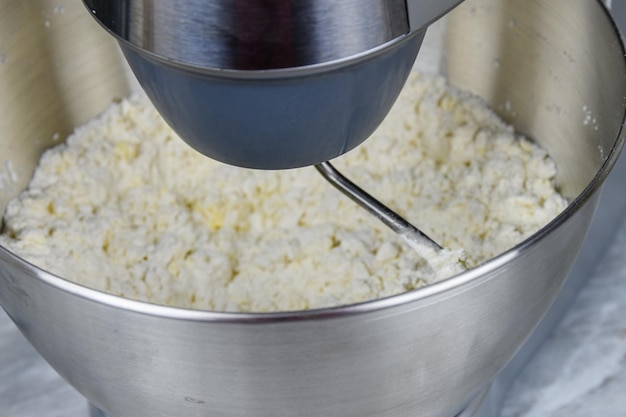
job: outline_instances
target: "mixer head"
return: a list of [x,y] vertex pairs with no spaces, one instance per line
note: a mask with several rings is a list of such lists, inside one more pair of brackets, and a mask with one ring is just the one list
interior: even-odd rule
[[262,169],[282,169],[311,165],[332,159],[358,146],[375,130],[387,114],[404,84],[413,64],[428,25],[454,7],[463,0],[102,0],[82,0],[94,16],[117,40],[139,82],[157,109],[182,139],[198,151],[214,159],[233,165]]

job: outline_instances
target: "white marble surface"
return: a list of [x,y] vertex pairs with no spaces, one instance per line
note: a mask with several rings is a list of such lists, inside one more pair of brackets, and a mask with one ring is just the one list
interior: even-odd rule
[[58,375],[38,354],[24,338],[3,310],[0,308],[0,417],[84,417],[88,415],[86,401],[71,387],[61,379]]
[[501,417],[626,417],[626,212],[623,222],[610,249],[597,267],[593,276],[561,323],[514,384],[502,410]]

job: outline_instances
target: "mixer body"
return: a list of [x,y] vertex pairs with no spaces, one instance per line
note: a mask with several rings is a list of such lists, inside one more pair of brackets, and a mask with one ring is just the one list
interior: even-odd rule
[[[85,4],[99,22],[123,43],[166,64],[175,65],[202,73],[224,74],[222,70],[251,71],[301,67],[328,63],[345,59],[363,53],[368,53],[393,40],[425,29],[427,25],[462,1],[458,0],[430,1],[418,0],[254,0],[84,0]],[[240,73],[241,78],[251,78],[260,74]]]
[[174,1],[120,0],[84,0],[85,4],[99,22],[117,38],[138,80],[164,118],[184,140],[201,153],[229,164],[259,169],[280,169],[311,165],[337,157],[363,142],[383,120],[404,84],[415,59],[427,26],[462,0],[429,1],[421,0],[272,0],[178,0]]

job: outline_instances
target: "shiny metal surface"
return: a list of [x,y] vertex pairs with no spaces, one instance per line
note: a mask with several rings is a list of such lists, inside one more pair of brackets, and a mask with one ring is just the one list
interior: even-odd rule
[[93,17],[117,38],[136,76],[161,114],[180,136],[199,152],[228,164],[259,169],[284,169],[316,164],[339,156],[363,142],[385,117],[404,83],[420,46],[427,25],[458,4],[461,0],[434,1],[430,0],[236,0],[83,0]]
[[212,70],[267,70],[320,64],[342,59],[368,51],[413,31],[421,31],[428,24],[458,4],[461,0],[434,1],[430,0],[319,0],[234,0],[84,0],[85,4],[99,22],[127,46],[138,50],[166,63],[192,67],[201,72],[210,71],[219,77],[224,74]]
[[238,166],[260,169],[283,169],[311,165],[337,157],[362,143],[382,121],[395,101],[409,74],[422,41],[424,32],[418,32],[394,41],[379,49],[338,64],[282,70],[245,72],[248,76],[242,78],[240,71],[235,77],[195,74],[177,67],[163,65],[130,48],[122,46],[125,56],[143,88],[163,117],[186,142],[201,153],[219,161]]
[[[451,16],[446,55],[451,82],[483,94],[494,107],[550,150],[560,166],[559,183],[573,202],[561,216],[530,239],[492,261],[449,280],[418,291],[365,304],[327,310],[279,314],[225,314],[167,308],[122,299],[90,290],[38,270],[0,247],[0,303],[37,350],[91,402],[116,417],[155,416],[203,416],[213,412],[226,416],[326,416],[449,417],[460,411],[512,357],[555,298],[582,243],[599,195],[598,191],[624,142],[622,128],[626,93],[624,51],[608,15],[599,3],[583,0],[469,0]],[[54,143],[55,133],[68,131],[132,88],[121,60],[101,68],[93,63],[111,59],[111,45],[91,23],[82,19],[75,1],[66,0],[62,25],[46,27],[41,18],[41,2],[0,0],[0,33],[6,58],[0,69],[3,135],[0,139],[0,155],[12,161],[13,176],[1,165],[0,172],[11,179],[1,191],[2,204],[27,182],[42,149]]]
[[464,0],[406,0],[407,6],[407,11],[410,29],[412,31],[417,31],[429,25],[439,18],[453,9],[460,4]]

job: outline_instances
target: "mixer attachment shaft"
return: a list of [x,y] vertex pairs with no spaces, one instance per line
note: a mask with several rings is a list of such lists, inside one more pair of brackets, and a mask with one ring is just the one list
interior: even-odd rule
[[314,166],[322,176],[345,195],[375,216],[396,233],[402,237],[414,247],[416,244],[425,249],[439,251],[443,248],[432,239],[401,216],[390,208],[382,203],[343,175],[329,162],[323,162]]
[[452,250],[444,248],[397,213],[371,195],[344,176],[329,162],[323,162],[314,166],[322,176],[336,188],[351,199],[376,217],[396,233],[420,256],[426,260],[433,270],[435,275],[441,279],[460,273],[467,269],[467,256],[464,250],[460,249]]

